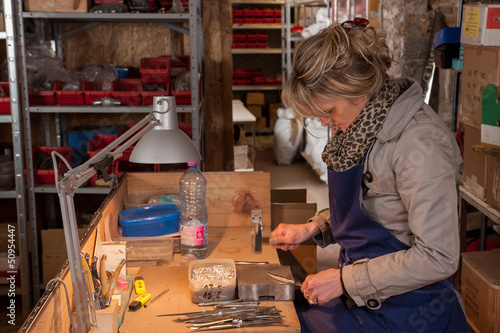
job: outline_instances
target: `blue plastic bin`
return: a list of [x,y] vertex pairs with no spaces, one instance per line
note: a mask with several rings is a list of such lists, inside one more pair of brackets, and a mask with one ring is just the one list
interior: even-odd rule
[[87,147],[89,140],[97,134],[115,134],[122,126],[109,126],[96,127],[84,126],[80,126],[74,127],[67,131],[68,139],[68,145],[73,147],[74,151],[73,160],[73,166],[77,166],[83,163],[89,159],[89,156],[87,152]]
[[159,205],[135,208],[123,211],[119,213],[119,222],[122,227],[124,236],[129,237],[158,236],[175,233],[179,232],[179,218],[180,214],[176,204],[167,204],[165,205]]

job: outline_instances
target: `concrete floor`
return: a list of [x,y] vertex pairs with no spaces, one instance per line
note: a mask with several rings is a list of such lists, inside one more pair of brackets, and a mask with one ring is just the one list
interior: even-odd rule
[[[316,202],[319,210],[328,207],[328,187],[326,183],[321,180],[318,175],[303,158],[299,157],[289,166],[280,166],[274,160],[273,149],[257,150],[256,161],[256,171],[265,171],[271,173],[271,189],[287,189],[306,188],[308,193],[307,198],[307,202]],[[318,247],[317,252],[317,269],[319,271],[333,267],[337,267],[338,245],[331,245],[323,249]]]

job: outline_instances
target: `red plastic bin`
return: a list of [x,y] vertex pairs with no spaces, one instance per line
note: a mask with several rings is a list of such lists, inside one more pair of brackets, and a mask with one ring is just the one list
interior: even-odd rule
[[256,40],[259,42],[267,42],[268,37],[267,33],[256,33]]
[[254,77],[253,82],[254,85],[265,85],[265,81],[264,77],[260,76],[256,76],[258,77]]
[[0,97],[0,114],[10,114],[11,112],[10,99],[10,91],[9,82],[0,82],[0,86],[4,91],[6,96],[4,97]]
[[[34,182],[38,184],[55,184],[55,173],[51,162],[46,165],[51,167],[49,168],[41,168],[44,163],[42,163],[42,157],[46,162],[50,157],[53,150],[59,153],[64,156],[64,157],[71,166],[73,165],[73,147],[58,147],[42,146],[38,146],[34,148],[33,153],[35,163],[34,164]],[[57,158],[58,164],[58,174],[60,180],[63,175],[68,169],[64,162],[59,158]]]
[[247,18],[253,18],[255,15],[255,10],[253,9],[244,9],[244,17]]
[[176,76],[184,70],[189,70],[190,66],[190,56],[188,55],[176,55],[172,57],[171,58],[171,77],[175,77]]
[[140,70],[142,81],[148,83],[162,83],[170,81],[171,61],[171,57],[167,56],[163,56],[161,57],[148,57],[140,59]]
[[29,103],[33,105],[52,105],[56,104],[56,96],[54,90],[54,85],[52,85],[52,90],[45,90],[29,91],[28,93],[29,99]]
[[169,97],[170,83],[161,83],[157,84],[143,83],[142,85],[142,89],[141,93],[142,97],[142,105],[152,105],[153,103],[154,97],[164,95]]
[[234,8],[232,11],[233,13],[233,17],[237,17],[239,18],[244,16],[244,10],[242,9],[238,9]]
[[111,93],[112,97],[120,101],[121,101],[122,105],[140,105],[140,99],[141,89],[142,83],[140,79],[115,79],[112,83]]
[[54,89],[56,96],[56,103],[64,105],[80,105],[84,104],[84,95],[83,90],[73,91],[67,90],[63,90],[63,85],[61,81],[56,81],[54,84]]
[[249,36],[249,34],[243,33],[234,33],[233,36],[233,41],[236,42],[245,42],[247,40],[247,36]]
[[92,105],[94,101],[100,100],[101,99],[105,97],[111,97],[111,91],[104,91],[97,89],[96,83],[84,81],[83,83],[83,87],[85,104],[90,105]]
[[255,9],[254,12],[254,17],[257,18],[263,18],[264,14],[264,10],[262,9]]
[[273,18],[274,16],[274,10],[272,9],[264,9],[264,17],[269,18]]

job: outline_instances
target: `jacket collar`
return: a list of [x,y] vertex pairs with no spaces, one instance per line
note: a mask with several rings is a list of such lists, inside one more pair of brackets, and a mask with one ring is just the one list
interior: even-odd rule
[[398,78],[396,80],[400,86],[402,93],[390,108],[383,126],[377,135],[377,139],[382,142],[387,142],[399,136],[407,126],[416,114],[422,107],[424,103],[423,95],[423,91],[420,85],[415,80],[408,78]]

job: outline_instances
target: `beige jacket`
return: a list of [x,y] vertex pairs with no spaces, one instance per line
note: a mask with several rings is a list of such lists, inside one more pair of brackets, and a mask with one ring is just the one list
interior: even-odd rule
[[[436,113],[423,100],[421,87],[414,81],[407,79],[398,79],[403,92],[391,108],[374,145],[367,159],[364,172],[369,171],[373,176],[373,182],[364,182],[360,200],[363,212],[369,217],[384,226],[398,239],[409,246],[408,250],[393,253],[369,260],[364,259],[342,268],[342,278],[346,291],[358,306],[363,306],[370,298],[382,301],[391,296],[407,292],[449,277],[456,271],[459,263],[459,243],[456,181],[459,167],[462,162],[461,154],[452,133]],[[334,242],[329,223],[329,210],[323,210],[310,220],[317,222],[322,232],[313,238],[322,247]]]

